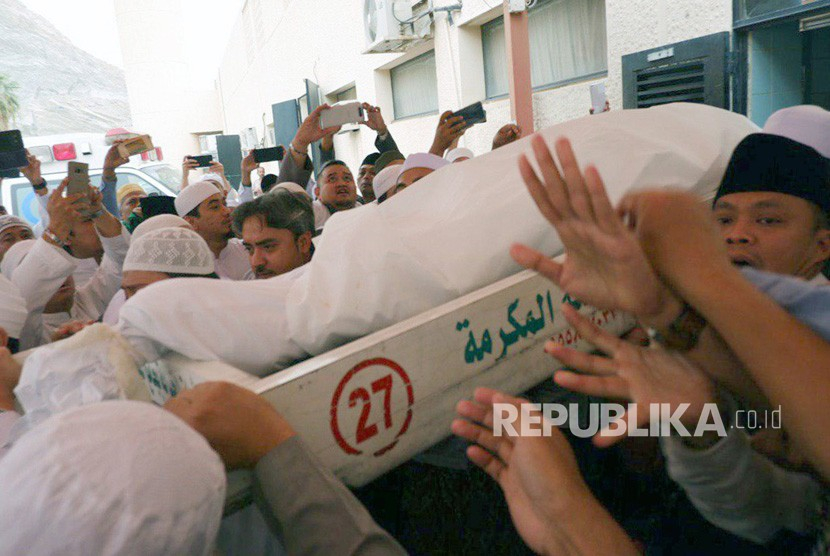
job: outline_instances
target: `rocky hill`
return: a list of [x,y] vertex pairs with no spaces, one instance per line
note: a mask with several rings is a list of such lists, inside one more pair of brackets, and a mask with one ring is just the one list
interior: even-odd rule
[[17,118],[17,125],[26,136],[74,132],[99,132],[115,127],[129,127],[130,115],[126,85],[123,71],[75,46],[47,20],[30,10],[18,0],[0,0],[0,74],[6,74],[20,86],[17,92],[21,108]]

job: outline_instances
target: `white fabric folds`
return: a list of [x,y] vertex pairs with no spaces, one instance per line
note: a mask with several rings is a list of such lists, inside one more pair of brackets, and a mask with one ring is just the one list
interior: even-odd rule
[[[507,252],[513,242],[522,242],[554,256],[563,247],[552,227],[543,219],[522,182],[517,165],[518,154],[531,152],[529,137],[459,165],[449,165],[429,175],[383,204],[372,204],[334,214],[326,226],[312,262],[298,270],[269,280],[243,283],[192,279],[163,281],[136,294],[121,310],[120,332],[149,359],[173,350],[193,359],[217,359],[261,376],[305,356],[318,354],[457,298],[520,271]],[[735,145],[758,128],[743,116],[696,104],[674,104],[649,109],[610,112],[557,125],[539,132],[551,145],[557,137],[569,137],[581,164],[595,163],[604,179],[613,203],[625,193],[637,187],[677,187],[704,193],[715,190]]]

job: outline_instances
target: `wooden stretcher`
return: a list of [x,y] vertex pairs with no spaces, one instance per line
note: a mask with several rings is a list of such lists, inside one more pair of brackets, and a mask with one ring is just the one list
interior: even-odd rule
[[[590,348],[568,325],[560,309],[563,302],[571,303],[605,329],[619,335],[633,328],[633,318],[616,311],[597,311],[570,298],[549,281],[533,272],[525,271],[262,379],[219,362],[200,362],[173,356],[140,368],[155,401],[162,403],[174,393],[203,381],[220,380],[234,382],[263,396],[287,418],[303,439],[332,471],[349,486],[360,487],[450,435],[450,426],[458,400],[471,397],[475,387],[487,385],[516,395],[550,378],[557,365],[541,348],[550,337],[581,350]],[[230,474],[227,512],[247,504],[250,476],[239,472]]]

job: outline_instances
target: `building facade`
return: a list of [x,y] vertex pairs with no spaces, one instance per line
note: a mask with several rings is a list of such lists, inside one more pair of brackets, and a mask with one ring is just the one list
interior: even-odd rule
[[[224,134],[241,134],[243,146],[286,144],[293,134],[292,105],[301,118],[317,103],[356,99],[380,106],[394,138],[405,153],[428,150],[440,113],[483,100],[489,121],[471,128],[461,142],[478,154],[488,151],[495,131],[511,121],[502,4],[499,0],[423,0],[414,3],[417,31],[425,36],[396,53],[366,53],[365,6],[381,0],[247,0],[235,26],[219,70],[218,91]],[[534,116],[536,129],[588,114],[591,103],[589,86],[604,82],[611,109],[648,106],[673,101],[707,102],[744,113],[761,126],[774,109],[804,102],[830,106],[830,0],[530,0],[529,19]],[[356,169],[362,157],[373,150],[374,133],[362,126],[348,126],[334,138],[337,156]]]

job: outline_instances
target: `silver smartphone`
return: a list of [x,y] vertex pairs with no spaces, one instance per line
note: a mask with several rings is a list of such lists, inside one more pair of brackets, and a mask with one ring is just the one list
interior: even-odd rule
[[68,195],[81,194],[87,194],[89,190],[89,167],[87,163],[71,161],[68,164],[68,168],[69,182],[66,191]]

